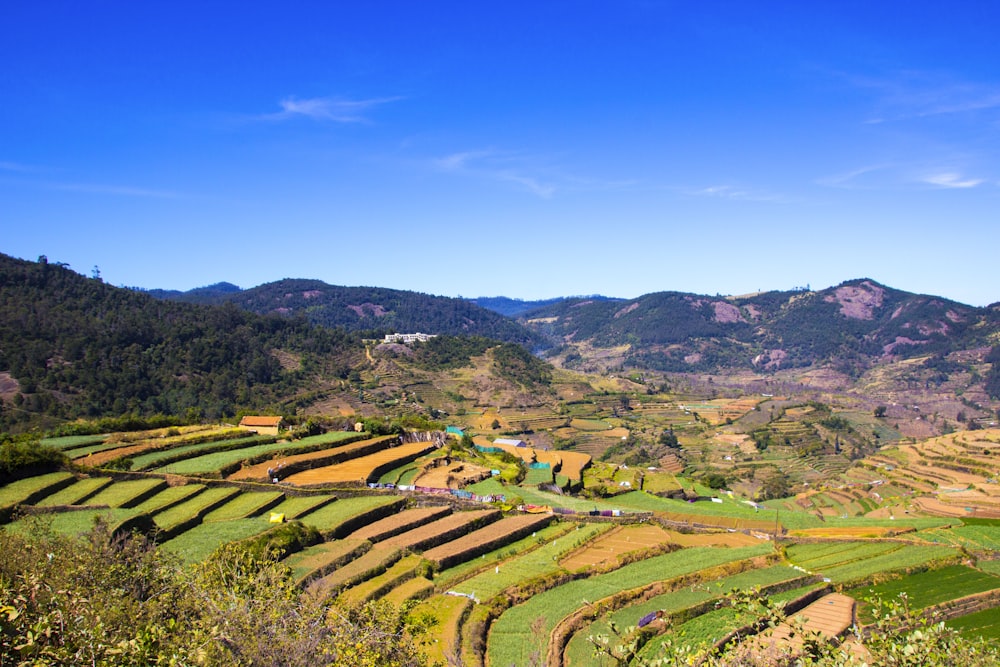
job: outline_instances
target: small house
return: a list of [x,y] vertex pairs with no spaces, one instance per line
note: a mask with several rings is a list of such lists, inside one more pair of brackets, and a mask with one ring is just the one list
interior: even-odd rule
[[243,417],[239,423],[239,427],[246,430],[253,431],[259,434],[268,435],[278,435],[280,431],[284,430],[287,426],[282,416],[252,416],[248,415]]

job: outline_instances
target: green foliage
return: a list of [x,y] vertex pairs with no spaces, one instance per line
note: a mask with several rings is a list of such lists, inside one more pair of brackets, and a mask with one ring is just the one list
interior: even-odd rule
[[[206,307],[165,301],[86,278],[62,266],[21,261],[0,254],[0,279],[5,295],[0,304],[0,344],[3,365],[20,384],[21,410],[0,412],[0,427],[23,429],[44,415],[68,420],[130,414],[142,418],[163,414],[188,419],[202,415],[211,418],[233,414],[240,408],[261,409],[310,386],[313,375],[321,371],[332,376],[341,376],[362,351],[357,337],[343,332],[317,328],[300,319],[257,316],[232,306]],[[274,350],[288,351],[300,359],[300,370],[284,370]],[[64,434],[80,434],[81,428],[69,426]]]
[[[800,618],[786,618],[781,604],[753,589],[732,591],[726,595],[723,608],[714,613],[727,612],[731,619],[729,627],[744,625],[750,634],[760,633],[763,641],[759,643],[743,641],[722,650],[704,650],[691,642],[694,637],[679,634],[662,641],[657,656],[639,652],[641,634],[633,627],[621,629],[611,625],[611,633],[588,638],[593,646],[595,658],[611,660],[611,664],[639,667],[662,667],[698,664],[707,667],[862,667],[869,664],[890,667],[942,667],[956,665],[967,667],[985,667],[1000,664],[1000,650],[984,642],[967,640],[935,618],[912,614],[905,596],[888,602],[876,597],[872,602],[875,609],[873,624],[864,630],[854,626],[847,636],[864,644],[865,652],[861,653],[845,645],[826,641],[822,636],[806,632]],[[770,642],[766,640],[782,622],[788,623],[792,633],[802,637],[801,646],[793,650],[789,644]]]
[[[355,287],[333,286],[318,280],[286,279],[242,291],[218,293],[207,299],[210,304],[231,303],[255,313],[288,312],[293,317],[304,317],[312,324],[366,333],[371,337],[381,337],[383,333],[402,332],[425,332],[455,336],[471,335],[528,345],[538,342],[536,336],[510,319],[463,299],[435,296],[408,291],[376,287]],[[183,295],[169,295],[184,300],[189,297]],[[196,294],[194,300],[207,301]]]
[[526,387],[530,388],[549,385],[552,379],[550,366],[533,355],[521,346],[508,343],[504,343],[492,349],[495,372],[501,377]]
[[383,601],[356,607],[333,606],[316,597],[302,594],[272,550],[261,551],[236,543],[223,548],[189,574],[139,535],[115,536],[100,522],[84,539],[54,535],[40,523],[31,530],[0,535],[0,654],[1,664],[135,666],[159,665],[308,666],[350,665],[360,667],[414,667],[425,664],[418,647],[426,626]]
[[56,469],[68,462],[67,457],[54,447],[40,444],[35,438],[24,436],[17,437],[0,434],[0,484],[16,479]]

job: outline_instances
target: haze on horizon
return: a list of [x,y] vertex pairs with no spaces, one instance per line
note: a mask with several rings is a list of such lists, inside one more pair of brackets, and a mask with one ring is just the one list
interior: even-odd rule
[[453,2],[305,3],[290,7],[261,2],[188,4],[111,2],[6,3],[0,10],[0,128],[0,252],[31,260],[43,254],[87,275],[95,265],[110,284],[185,290],[226,280],[246,288],[282,278],[314,278],[336,285],[372,285],[452,296],[504,296],[529,300],[586,293],[629,298],[657,291],[733,294],[808,286],[819,289],[864,276],[895,288],[982,306],[1000,300],[991,258],[1000,193],[1000,79],[995,66],[1000,4],[979,2],[945,7],[932,2],[688,3],[652,0],[482,4]]

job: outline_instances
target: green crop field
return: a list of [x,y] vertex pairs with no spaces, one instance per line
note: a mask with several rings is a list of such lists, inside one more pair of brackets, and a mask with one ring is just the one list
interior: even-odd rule
[[[455,580],[455,568],[443,571],[437,581],[442,586],[446,586],[464,594],[472,595],[478,600],[485,601],[501,593],[508,588],[531,578],[557,571],[562,569],[558,562],[564,555],[611,528],[610,524],[577,524],[578,528],[558,535],[541,547],[499,563],[495,559],[491,561],[489,553],[472,562],[479,565],[488,564],[487,569],[476,575],[457,584],[448,586],[448,582]],[[469,564],[469,568],[477,566]]]
[[205,560],[211,553],[224,544],[245,539],[264,532],[273,527],[264,517],[249,518],[200,524],[161,544],[164,550],[175,555],[185,564],[194,564]]
[[271,512],[278,514],[284,514],[287,520],[302,518],[317,509],[335,500],[335,497],[331,495],[306,495],[302,496],[291,496],[287,497],[278,505],[271,509]]
[[557,623],[580,607],[619,592],[690,573],[708,567],[768,553],[773,548],[769,545],[722,549],[706,547],[691,548],[647,559],[604,574],[570,582],[534,596],[525,603],[512,607],[503,613],[491,629],[487,650],[490,665],[527,664],[535,653],[544,657],[549,636]]
[[91,530],[97,520],[104,519],[112,528],[123,520],[141,514],[136,509],[94,509],[70,511],[43,515],[39,517],[26,517],[17,521],[10,525],[11,529],[16,531],[27,530],[37,530],[37,522],[49,527],[53,532],[66,535],[81,535]]
[[207,514],[204,518],[205,522],[223,521],[247,518],[269,507],[279,504],[284,497],[283,492],[247,492],[241,493],[221,507]]
[[156,514],[153,519],[158,527],[165,530],[173,527],[180,523],[189,519],[213,504],[234,496],[239,493],[238,489],[226,487],[209,488],[189,499],[170,508]]
[[921,533],[920,537],[929,541],[962,547],[972,551],[988,551],[993,552],[1000,551],[1000,526],[985,524],[971,524]]
[[956,630],[964,636],[971,639],[982,638],[986,640],[993,641],[1000,639],[1000,608],[992,608],[946,621],[946,625]]
[[155,468],[156,472],[183,475],[191,475],[215,473],[230,465],[268,455],[291,451],[295,448],[284,442],[273,442],[209,453],[184,459],[166,465]]
[[[395,496],[360,496],[358,497],[339,499],[334,502],[327,504],[302,517],[303,523],[314,526],[322,532],[326,533],[335,529],[348,520],[362,513],[400,501]],[[279,512],[279,507],[274,509]]]
[[943,546],[916,546],[885,542],[842,542],[831,544],[812,544],[792,545],[787,550],[789,560],[809,571],[825,576],[835,583],[845,583],[858,580],[882,572],[898,571],[958,556],[958,550]]
[[66,472],[53,472],[12,482],[0,487],[0,507],[8,506],[23,503],[33,495],[41,493],[46,489],[51,488],[55,491],[60,484],[64,484],[69,480],[73,479],[73,474]]
[[48,507],[80,504],[80,500],[96,492],[109,485],[113,481],[109,478],[92,477],[79,480],[73,484],[45,497],[35,505],[42,507]]
[[306,578],[338,561],[346,561],[351,554],[355,552],[359,555],[370,548],[370,543],[364,540],[348,539],[338,539],[310,546],[298,552],[291,554],[284,559],[284,563],[292,570],[292,575],[295,580],[301,582]]
[[174,504],[184,501],[192,496],[202,492],[206,487],[200,484],[187,484],[179,486],[168,487],[136,506],[137,510],[153,514]]
[[63,451],[69,450],[76,448],[85,447],[102,443],[107,439],[108,435],[82,435],[80,436],[65,436],[41,439],[38,443]]
[[168,460],[182,459],[189,455],[194,456],[199,452],[208,452],[223,449],[232,449],[256,444],[273,443],[276,437],[264,435],[265,436],[251,436],[178,445],[173,447],[157,449],[130,457],[132,461],[132,470],[144,470],[154,468],[162,462]]
[[[963,565],[951,565],[934,570],[930,570],[881,583],[877,585],[852,589],[846,592],[859,600],[878,597],[884,600],[894,599],[904,592],[912,609],[917,610],[969,595],[1000,588],[1000,577]],[[871,622],[870,616],[863,614],[862,621]],[[862,611],[868,611],[868,605],[862,605]]]
[[587,639],[588,635],[609,635],[610,629],[609,624],[613,623],[620,629],[636,626],[639,619],[652,612],[660,610],[668,614],[686,609],[703,602],[717,598],[733,590],[767,586],[781,582],[789,581],[802,577],[801,573],[786,565],[777,566],[745,572],[705,584],[691,586],[657,596],[636,604],[630,605],[604,616],[575,632],[567,647],[567,654],[570,658],[570,664],[577,665],[614,666],[612,661],[603,662],[592,655],[594,649]]
[[[434,579],[436,585],[443,588],[449,588],[458,582],[467,579],[480,570],[493,569],[504,560],[527,557],[529,552],[535,549],[542,548],[563,536],[573,531],[580,525],[566,522],[557,522],[536,532],[536,536],[529,536],[510,544],[487,553],[478,558],[454,566],[438,573]],[[595,536],[603,531],[587,530],[586,534],[577,533],[577,541]],[[526,561],[516,567],[527,572],[533,570],[530,563]],[[588,524],[585,528],[598,528],[611,529],[609,524]],[[555,555],[549,554],[541,558],[542,562],[559,558]],[[563,544],[567,550],[572,546]],[[510,569],[505,565],[505,572]]]
[[166,489],[164,480],[155,478],[116,481],[105,487],[97,494],[86,501],[88,505],[107,505],[111,507],[121,507],[130,504],[133,500],[154,489],[162,486]]
[[529,486],[536,486],[539,484],[551,484],[553,481],[553,474],[550,467],[540,468],[530,468],[529,466],[524,479],[523,484]]

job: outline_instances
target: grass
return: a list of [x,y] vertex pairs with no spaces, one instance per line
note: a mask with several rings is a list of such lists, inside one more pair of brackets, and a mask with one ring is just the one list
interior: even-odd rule
[[[314,526],[323,533],[327,533],[335,529],[348,520],[360,514],[399,501],[395,496],[359,496],[358,497],[339,499],[305,515],[301,519],[305,524]],[[273,511],[280,511],[278,507]]]
[[335,497],[330,495],[308,495],[304,496],[291,496],[287,497],[278,505],[271,509],[272,512],[285,514],[286,519],[299,519],[305,516],[319,508],[335,500]]
[[973,639],[982,638],[986,640],[995,640],[1000,639],[1000,608],[992,608],[952,619],[946,622],[946,625],[954,629],[966,638]]
[[211,505],[239,493],[238,489],[226,487],[216,487],[207,489],[183,502],[156,514],[153,519],[158,527],[165,530],[169,529],[193,517]]
[[487,648],[488,663],[492,665],[528,664],[533,655],[545,655],[548,638],[557,623],[583,605],[591,603],[621,591],[637,588],[658,581],[666,580],[712,566],[768,553],[771,549],[770,544],[751,547],[720,549],[707,547],[691,548],[647,559],[610,572],[585,579],[572,581],[534,596],[525,603],[512,607],[502,614],[492,627]]
[[369,543],[363,540],[345,539],[333,540],[308,547],[285,558],[284,562],[292,571],[293,578],[300,582],[317,571],[345,558],[352,553],[361,549],[367,550]]
[[[435,583],[440,587],[448,587],[471,576],[480,570],[491,569],[498,563],[502,561],[526,556],[529,552],[537,547],[546,545],[575,529],[576,525],[564,522],[552,524],[538,531],[535,536],[529,536],[513,543],[489,552],[480,557],[441,571],[434,579]],[[589,530],[587,539],[599,533]],[[587,527],[597,527],[601,524],[591,524]]]
[[253,516],[267,508],[279,503],[284,497],[283,492],[243,492],[221,507],[207,514],[204,518],[204,522],[211,522],[224,521],[247,518]]
[[160,547],[167,552],[176,555],[184,564],[191,564],[203,561],[214,551],[224,544],[244,539],[264,532],[273,526],[265,518],[256,517],[200,524],[163,543]]
[[132,461],[132,470],[144,470],[154,468],[164,461],[182,458],[188,455],[195,455],[206,450],[213,451],[222,448],[236,448],[244,446],[251,446],[255,443],[273,442],[274,436],[253,436],[196,443],[158,449],[129,457]]
[[958,556],[960,552],[956,549],[942,546],[919,546],[880,542],[853,542],[834,545],[794,545],[787,550],[789,560],[807,569],[827,577],[834,583],[847,583],[885,572],[901,571]]
[[535,550],[498,562],[495,556],[492,561],[489,554],[459,567],[477,568],[486,565],[487,569],[457,584],[449,585],[449,582],[454,581],[456,568],[444,571],[435,580],[439,587],[452,588],[458,592],[474,595],[476,599],[484,602],[500,594],[505,590],[532,578],[541,576],[564,569],[557,563],[564,555],[609,529],[610,524],[578,524],[579,528],[558,536]]
[[585,664],[604,665],[592,653],[592,646],[586,639],[587,635],[609,634],[611,621],[621,629],[635,626],[640,618],[651,612],[661,610],[668,614],[687,609],[697,604],[720,597],[733,590],[765,586],[798,578],[803,575],[785,564],[741,573],[704,585],[685,587],[679,590],[659,595],[637,604],[630,605],[604,616],[574,633],[567,648],[571,664]]
[[[273,442],[273,436],[259,436],[249,442],[267,439],[266,443],[213,452],[180,460],[157,468],[158,472],[187,475],[214,473],[239,462],[258,458],[262,459],[269,455],[291,454],[305,450],[314,450],[322,446],[359,438],[359,434],[352,432],[335,431],[290,442],[285,441]],[[133,464],[134,468],[138,465],[137,459]],[[143,463],[144,467],[149,467],[149,463]]]
[[91,477],[82,479],[46,497],[36,504],[41,507],[49,507],[65,505],[79,505],[81,500],[97,492],[112,482],[111,478]]
[[62,451],[99,444],[104,442],[108,436],[106,435],[80,435],[76,436],[65,436],[48,438],[44,438],[39,441],[39,444],[55,448]]
[[188,484],[179,486],[169,487],[160,492],[139,504],[136,509],[142,512],[155,513],[171,505],[185,500],[201,492],[205,489],[205,485],[195,484]]
[[[860,600],[867,598],[879,597],[886,600],[898,597],[901,593],[905,593],[912,609],[917,610],[969,595],[1000,588],[1000,577],[963,565],[950,565],[938,569],[926,571],[876,585],[848,590],[848,594]],[[869,605],[862,605],[862,620],[870,623],[874,620],[866,613]]]
[[48,488],[55,490],[74,477],[70,472],[53,472],[12,482],[0,488],[0,508],[24,503],[36,495],[41,494]]
[[138,510],[117,508],[119,509],[100,509],[58,512],[40,517],[27,517],[11,524],[10,528],[15,531],[34,530],[38,527],[34,521],[39,520],[44,524],[50,526],[53,531],[60,534],[76,536],[87,533],[91,530],[98,519],[105,519],[110,526],[114,526],[123,520],[139,514]]
[[[290,451],[289,442],[271,442],[263,444],[252,445],[208,453],[183,459],[169,464],[154,468],[157,472],[182,475],[190,475],[215,473],[230,465],[271,454]],[[271,439],[270,435],[261,437]],[[151,467],[144,464],[144,468]]]
[[155,488],[164,485],[163,480],[155,478],[116,481],[105,487],[98,493],[86,502],[91,505],[107,505],[111,507],[122,507],[128,505],[135,499]]

